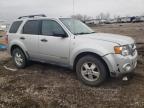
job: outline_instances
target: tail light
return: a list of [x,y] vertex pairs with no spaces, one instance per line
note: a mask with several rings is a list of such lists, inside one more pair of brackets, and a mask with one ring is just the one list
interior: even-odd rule
[[4,38],[5,36],[5,43],[8,44],[8,36],[6,32]]

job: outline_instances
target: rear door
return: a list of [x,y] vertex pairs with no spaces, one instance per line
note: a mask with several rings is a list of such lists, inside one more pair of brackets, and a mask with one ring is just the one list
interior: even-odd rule
[[40,32],[40,21],[38,20],[30,20],[26,22],[23,27],[20,35],[19,38],[24,44],[24,45],[26,48],[28,53],[31,58],[36,59],[39,57],[38,54],[38,36]]
[[22,23],[22,21],[17,21],[13,22],[13,23],[10,28],[8,34],[8,44],[9,42],[8,46],[12,40],[13,42],[13,39],[18,39],[19,38],[17,34],[18,31]]
[[61,36],[63,35],[67,35],[66,33],[62,27],[57,21],[53,20],[42,20],[41,25],[42,30],[41,31],[41,35],[39,37],[39,49],[40,57],[44,59],[45,60],[47,60],[53,62],[59,63],[68,64],[69,60],[69,56],[70,42],[70,38],[69,36],[65,37]]

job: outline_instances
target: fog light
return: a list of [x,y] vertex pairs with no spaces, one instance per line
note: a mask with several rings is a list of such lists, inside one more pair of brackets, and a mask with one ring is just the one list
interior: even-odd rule
[[127,72],[129,72],[131,69],[131,65],[129,64],[125,64],[123,67],[123,69]]

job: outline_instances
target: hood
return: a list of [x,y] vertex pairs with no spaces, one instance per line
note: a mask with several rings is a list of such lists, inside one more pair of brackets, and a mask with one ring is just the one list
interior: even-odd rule
[[85,38],[94,39],[105,41],[111,42],[121,45],[133,44],[134,42],[134,41],[131,37],[120,35],[115,34],[103,33],[96,33],[92,34],[82,35],[77,35],[84,38],[85,36]]

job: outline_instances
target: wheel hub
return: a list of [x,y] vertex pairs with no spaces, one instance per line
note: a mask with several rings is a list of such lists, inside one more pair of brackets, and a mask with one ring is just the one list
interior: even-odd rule
[[20,53],[16,53],[15,56],[15,61],[17,65],[22,65],[23,61],[22,55]]
[[89,81],[95,81],[99,79],[100,73],[98,68],[95,63],[84,63],[81,68],[81,71],[82,75],[84,78],[85,79]]

